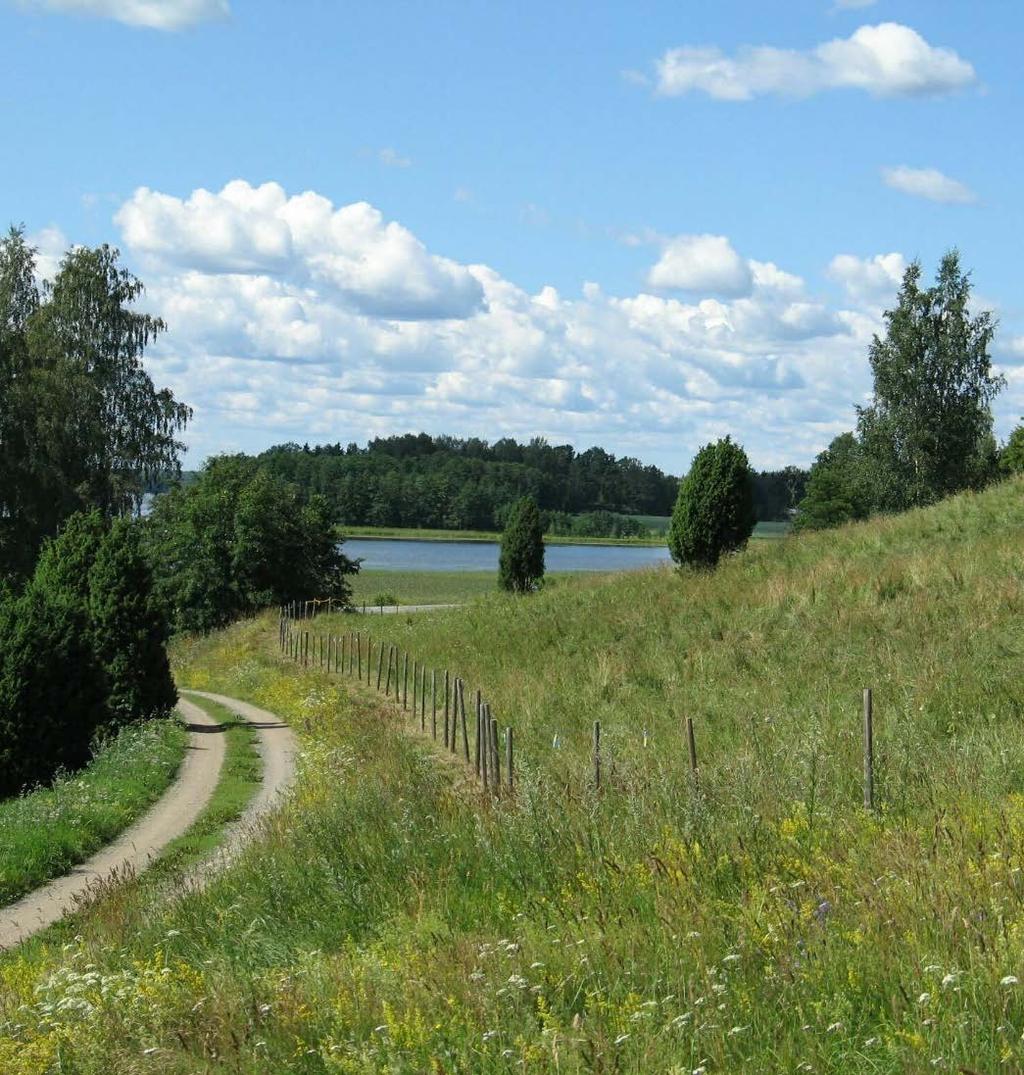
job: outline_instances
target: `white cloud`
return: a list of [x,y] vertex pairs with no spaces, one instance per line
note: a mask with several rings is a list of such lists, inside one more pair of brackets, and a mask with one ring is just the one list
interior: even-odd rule
[[34,9],[112,19],[130,25],[168,31],[178,30],[203,22],[226,18],[230,13],[229,0],[22,0],[23,6]]
[[400,154],[393,147],[384,147],[378,151],[377,156],[380,162],[388,167],[393,167],[405,169],[410,167],[412,163],[411,159]]
[[849,301],[862,305],[873,306],[890,302],[894,299],[908,264],[902,254],[895,252],[862,259],[854,255],[842,254],[832,258],[827,271],[829,276],[843,287]]
[[914,196],[941,203],[957,203],[964,204],[976,201],[976,195],[969,187],[933,168],[917,169],[905,166],[883,168],[882,173],[885,184],[892,188]]
[[70,246],[68,239],[60,229],[54,226],[49,226],[27,235],[26,240],[30,246],[35,248],[36,275],[39,280],[52,280],[58,271],[60,263]]
[[938,94],[960,89],[975,81],[975,68],[951,49],[933,46],[910,27],[891,22],[859,27],[849,38],[838,38],[804,51],[764,46],[744,46],[732,57],[716,47],[687,46],[668,50],[656,63],[658,92],[668,97],[699,91],[721,100],[742,101],[767,94],[805,96],[831,89],[856,88],[880,97]]
[[[355,440],[407,429],[496,437],[542,435],[584,446],[595,443],[682,471],[699,445],[728,432],[740,437],[758,466],[808,461],[838,432],[850,426],[852,405],[869,387],[866,347],[879,327],[875,296],[837,309],[810,295],[804,281],[771,261],[744,260],[722,236],[703,246],[719,259],[715,274],[680,260],[672,271],[695,288],[679,294],[610,295],[594,282],[573,295],[545,286],[530,294],[489,267],[440,260],[407,230],[364,203],[337,208],[313,192],[290,196],[274,184],[257,187],[236,180],[217,194],[199,191],[183,199],[148,190],[137,191],[118,212],[127,257],[147,281],[146,305],[170,326],[146,357],[153,376],[197,410],[188,437],[195,463],[209,452],[235,446],[254,451],[278,441]],[[452,280],[470,279],[477,298],[456,317],[394,317],[396,263],[415,273],[441,273],[441,303]],[[868,283],[900,255],[854,261]],[[390,269],[381,273],[351,267],[382,260]],[[855,267],[837,259],[855,292]],[[387,229],[396,229],[398,255],[393,258]]]
[[484,290],[467,267],[429,253],[413,234],[395,222],[385,222],[379,211],[363,201],[335,208],[329,200],[311,191],[289,197],[276,182],[255,187],[236,179],[216,194],[199,188],[186,200],[140,187],[115,216],[128,245],[155,264],[186,265],[212,273],[263,273],[333,290],[357,311],[376,316],[411,320],[468,316],[482,303]]
[[753,275],[750,267],[725,236],[703,235],[680,235],[666,241],[660,258],[647,274],[650,287],[695,292],[709,292],[726,295],[749,295],[753,285]]

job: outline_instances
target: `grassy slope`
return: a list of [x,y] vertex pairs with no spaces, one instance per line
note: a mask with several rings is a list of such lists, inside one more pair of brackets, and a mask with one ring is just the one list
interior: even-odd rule
[[[364,600],[368,606],[375,604],[433,604],[462,603],[478,597],[496,593],[498,588],[496,572],[481,572],[399,571],[370,569],[362,571],[352,578],[354,604],[360,609]],[[563,585],[571,573],[550,573],[545,580],[545,586]]]
[[0,804],[0,908],[56,876],[60,876],[126,829],[164,792],[173,779],[184,756],[187,734],[179,721],[154,721],[126,728],[99,753],[89,766],[46,787]]
[[[453,613],[363,624],[484,686],[500,719],[515,724],[522,755],[517,802],[495,809],[390,719],[378,699],[277,661],[273,623],[254,621],[179,650],[179,673],[192,685],[244,695],[295,720],[307,741],[299,794],[255,851],[174,913],[126,914],[130,927],[80,925],[82,940],[66,950],[38,948],[0,963],[0,1060],[25,1073],[32,1057],[70,1056],[79,1072],[635,1071],[878,1072],[1019,1069],[1024,1056],[1024,799],[1022,710],[1024,481],[924,512],[800,540],[760,544],[708,577],[655,571],[609,579],[582,578],[526,601],[494,597]],[[859,808],[859,691],[876,687],[879,816]],[[609,785],[599,798],[586,787],[591,720],[602,720]],[[682,715],[695,717],[701,763],[699,788],[687,778]],[[87,997],[88,1006],[56,1008],[68,996]]]

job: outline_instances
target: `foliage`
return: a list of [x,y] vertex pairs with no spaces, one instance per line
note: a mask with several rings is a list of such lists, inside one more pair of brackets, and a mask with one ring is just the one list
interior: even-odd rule
[[524,593],[535,589],[544,576],[544,552],[543,531],[539,510],[532,498],[524,497],[513,508],[502,536],[499,560],[499,584],[503,589],[515,593]]
[[606,511],[585,512],[578,515],[554,511],[541,513],[544,534],[559,536],[626,538],[640,538],[649,536],[649,530],[632,517]]
[[89,575],[89,613],[96,654],[104,669],[107,692],[107,729],[115,729],[137,720],[168,715],[177,699],[166,651],[169,629],[165,609],[156,596],[151,568],[142,548],[140,524],[133,520],[122,518],[114,521],[102,541]]
[[147,547],[159,594],[177,630],[205,632],[268,606],[314,595],[347,603],[351,592],[347,577],[359,567],[341,553],[325,498],[317,495],[307,497],[297,486],[271,474],[253,458],[239,455],[210,459],[195,481],[157,497],[147,525]]
[[1005,474],[1017,474],[1024,473],[1024,424],[1020,424],[1012,432],[1006,443],[1002,448],[999,455],[999,467]]
[[105,245],[94,249],[79,247],[68,251],[52,283],[35,286],[35,253],[18,229],[0,241],[0,467],[6,479],[0,487],[0,574],[23,578],[30,575],[38,548],[74,512],[96,506],[107,517],[137,509],[147,480],[177,470],[181,446],[176,437],[191,416],[187,407],[176,402],[169,390],[156,390],[141,361],[145,347],[165,329],[162,321],[134,309],[143,289],[140,281],[118,265],[119,252]]
[[677,563],[705,567],[714,567],[723,554],[743,547],[753,531],[756,521],[753,503],[751,472],[745,452],[728,437],[700,449],[681,485],[672,517],[668,540],[670,552]]
[[32,579],[19,597],[0,597],[0,798],[17,792],[30,783],[47,782],[61,769],[76,770],[88,760],[93,734],[106,719],[106,686],[102,668],[94,655],[91,625],[83,608],[58,591],[50,589],[43,580]]
[[970,316],[970,276],[961,269],[957,250],[943,256],[933,287],[920,287],[921,263],[912,263],[906,271],[895,308],[885,313],[886,336],[874,338],[869,355],[874,381],[873,404],[858,409],[858,430],[878,510],[899,510],[927,504],[965,488],[979,488],[992,476],[995,462],[991,404],[1006,380],[992,373],[989,349],[996,327],[989,311]]
[[0,905],[6,904],[78,864],[129,826],[165,791],[177,771],[185,751],[186,733],[180,722],[160,720],[131,726],[106,742],[87,767],[77,773],[59,778],[52,785],[0,803],[0,829],[3,833],[3,853],[0,857]]
[[872,499],[861,445],[852,433],[844,433],[833,440],[827,449],[818,456],[812,470],[795,524],[795,529],[812,530],[839,526],[851,521],[865,519],[870,514]]

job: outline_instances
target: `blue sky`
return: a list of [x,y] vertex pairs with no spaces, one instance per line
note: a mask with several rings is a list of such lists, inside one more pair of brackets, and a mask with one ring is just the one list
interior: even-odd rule
[[148,286],[146,306],[164,315],[170,329],[147,359],[154,379],[194,406],[189,463],[220,450],[256,450],[280,440],[345,441],[410,430],[592,442],[681,472],[700,443],[731,431],[760,467],[807,462],[852,421],[852,408],[871,388],[865,351],[907,259],[922,258],[929,276],[943,250],[957,244],[974,275],[978,296],[1002,321],[994,355],[1011,383],[998,404],[997,430],[1003,437],[1024,411],[1024,304],[1018,287],[1024,90],[1018,67],[1024,9],[1013,3],[722,0],[713,5],[259,2],[227,0],[0,0],[0,93],[9,157],[0,182],[7,218],[24,224],[39,246],[44,273],[67,243],[115,242]]

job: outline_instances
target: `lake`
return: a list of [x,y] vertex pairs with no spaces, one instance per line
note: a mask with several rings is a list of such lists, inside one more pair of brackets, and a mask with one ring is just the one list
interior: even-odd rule
[[[343,551],[349,557],[362,559],[364,568],[370,570],[421,571],[498,571],[499,543],[493,542],[423,541],[387,539],[349,539],[344,542]],[[667,546],[547,545],[545,551],[545,568],[549,572],[618,571],[636,569],[668,562],[670,558]]]

